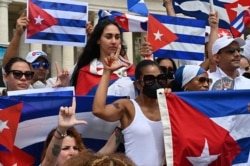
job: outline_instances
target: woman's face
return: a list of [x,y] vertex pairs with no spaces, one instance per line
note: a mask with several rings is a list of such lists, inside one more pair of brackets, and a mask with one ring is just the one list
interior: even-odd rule
[[58,161],[57,166],[62,166],[65,161],[66,160],[72,157],[73,156],[77,155],[79,152],[79,148],[76,144],[75,138],[74,137],[66,136],[63,140],[62,144],[61,151],[58,157]]
[[195,77],[188,83],[184,86],[184,90],[187,91],[205,91],[209,90],[209,85],[211,82],[212,81],[208,78],[208,74],[207,73],[203,73]]
[[[31,83],[32,79],[30,79],[29,74],[31,71],[31,70],[28,64],[24,62],[16,62],[12,65],[11,70],[11,72],[7,75],[8,74],[4,74],[4,78],[7,84],[8,90],[8,91],[17,90],[23,90],[28,89]],[[19,73],[26,73],[27,75],[28,76],[22,75],[20,78],[16,76]]]
[[118,47],[121,43],[121,35],[119,30],[115,25],[111,24],[107,26],[106,27],[103,32],[100,38],[97,43],[99,44],[100,48],[100,52],[102,57],[104,57],[108,56],[112,53],[115,53]]

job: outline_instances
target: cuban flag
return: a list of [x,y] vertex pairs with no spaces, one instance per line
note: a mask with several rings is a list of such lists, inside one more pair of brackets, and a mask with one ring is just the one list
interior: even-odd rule
[[128,11],[136,13],[144,16],[148,16],[148,10],[147,6],[144,1],[145,0],[127,0],[127,5]]
[[202,19],[206,21],[208,26],[208,15],[210,12],[210,1],[212,1],[214,6],[214,10],[218,12],[218,16],[220,20],[219,23],[219,27],[222,28],[226,29],[230,29],[235,37],[239,36],[244,33],[244,28],[248,26],[249,24],[249,14],[248,10],[250,5],[250,1],[244,0],[175,0],[173,4],[175,9],[176,13],[181,13],[187,16],[194,17],[198,19]]
[[249,153],[250,149],[250,131],[249,127],[250,123],[250,113],[247,106],[250,101],[249,90],[225,91],[192,92],[173,93],[165,96],[163,89],[158,91],[158,99],[164,130],[164,136],[165,146],[167,165],[170,166],[218,166],[229,166],[233,165],[238,166],[244,166],[249,165],[250,161]]
[[1,107],[0,114],[0,165],[2,166],[15,165],[25,166],[29,166],[33,165],[34,161],[34,158],[17,147],[14,144],[15,139],[19,121],[23,105],[23,103],[19,101],[15,101],[3,98],[0,98],[0,109]]
[[[208,23],[208,15],[210,12],[210,0],[175,0],[173,3],[175,12],[178,14],[179,13],[202,20],[206,21],[206,25],[210,25]],[[238,0],[212,0],[214,5],[214,10],[217,11],[218,11],[218,16],[220,20],[219,23],[219,27],[227,29],[230,29],[230,23],[228,15],[226,14],[227,12],[225,7],[223,6],[226,4],[231,3],[236,1]]]
[[28,0],[27,5],[28,13],[28,17],[30,22],[27,28],[25,42],[28,43],[36,43],[56,45],[65,45],[78,46],[80,47],[85,46],[87,40],[86,29],[86,24],[88,21],[88,4],[84,2],[80,2],[67,0],[62,1],[54,0]]
[[250,22],[250,16],[249,18],[250,8],[250,1],[240,0],[237,1],[233,3],[226,4],[225,6],[229,17],[231,29],[232,32],[235,37],[240,37],[245,31],[246,27],[248,27]]
[[[40,164],[41,155],[45,140],[48,134],[51,130],[57,126],[58,115],[60,106],[71,106],[72,102],[72,95],[58,96],[58,92],[53,96],[53,92],[47,93],[42,95],[41,96],[39,92],[37,95],[33,94],[30,96],[25,96],[21,95],[0,97],[0,101],[3,99],[7,99],[13,102],[18,102],[22,101],[23,106],[22,111],[15,138],[14,145],[18,148],[22,150],[29,155],[35,158],[35,166]],[[92,114],[92,110],[93,96],[76,96],[76,118],[85,120],[89,123],[86,125],[82,125],[76,126],[77,129],[82,136],[83,141],[87,148],[97,151],[106,143],[106,141],[112,133],[115,128],[118,124],[118,122],[108,122],[100,119],[96,117]],[[107,103],[110,103],[123,97],[118,97],[108,96]],[[1,159],[5,161],[6,157]],[[0,160],[2,156],[4,156],[0,155]],[[6,155],[7,158],[10,155]],[[1,107],[2,102],[0,102]]]
[[108,18],[117,22],[123,32],[146,32],[147,30],[147,22],[148,18],[146,17],[141,16],[137,16],[129,14],[116,11],[112,11],[102,10],[100,9],[98,13],[99,19],[99,20],[103,19]]
[[[203,61],[204,59],[204,55],[205,33],[205,22],[206,21],[187,18],[173,17],[164,15],[152,14],[154,17],[173,33],[177,36],[177,39],[172,37],[175,40],[168,44],[167,44],[156,51],[154,52],[154,56],[157,57],[161,58],[166,57],[178,59],[194,60],[198,60]],[[156,26],[158,27],[154,27],[154,29],[160,29],[160,26]],[[155,40],[155,45],[157,45],[157,42],[162,40]],[[164,36],[164,33],[159,34],[163,36]],[[148,28],[148,33],[150,32]],[[168,37],[167,35],[166,38]]]

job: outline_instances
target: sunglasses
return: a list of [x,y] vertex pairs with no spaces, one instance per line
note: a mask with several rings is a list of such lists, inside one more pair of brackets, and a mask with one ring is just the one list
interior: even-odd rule
[[[229,54],[234,54],[235,52],[236,51],[241,54],[243,53],[243,48],[233,48],[231,47],[225,50],[225,52]],[[219,53],[223,52],[221,50],[220,49]]]
[[23,76],[24,75],[26,80],[31,80],[33,78],[34,74],[34,72],[30,71],[23,72],[18,70],[12,70],[8,72],[8,74],[11,73],[13,74],[14,78],[20,80]]
[[48,62],[34,62],[31,64],[34,69],[38,69],[42,66],[44,69],[48,69],[50,65],[49,64]]
[[160,66],[161,71],[165,74],[166,74],[168,79],[174,79],[174,76],[173,76],[175,72],[175,70],[171,67]]
[[143,81],[145,85],[150,86],[152,86],[155,82],[156,80],[157,82],[157,83],[163,86],[165,86],[167,82],[167,78],[166,74],[159,74],[159,75],[155,77],[154,75],[144,75],[143,79],[140,81]]
[[199,77],[198,80],[200,83],[205,83],[205,82],[209,84],[213,83],[212,82],[212,79],[205,77]]
[[250,66],[246,67],[245,66],[245,71],[248,71],[250,68]]

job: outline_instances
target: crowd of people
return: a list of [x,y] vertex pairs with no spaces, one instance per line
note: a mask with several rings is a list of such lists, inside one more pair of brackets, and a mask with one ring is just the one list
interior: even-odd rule
[[[2,95],[8,95],[8,91],[50,87],[55,87],[74,86],[76,95],[95,95],[93,106],[93,114],[102,119],[110,122],[119,121],[119,126],[112,134],[104,147],[97,152],[94,152],[85,147],[81,137],[74,125],[87,125],[86,121],[75,119],[75,113],[76,105],[75,98],[72,99],[72,106],[59,108],[58,120],[57,127],[51,130],[45,141],[44,148],[41,159],[41,166],[94,165],[124,165],[146,165],[166,165],[164,158],[165,154],[163,136],[163,130],[156,92],[158,88],[165,88],[165,93],[196,91],[250,89],[250,63],[249,61],[250,53],[243,49],[246,44],[245,40],[241,38],[234,38],[230,36],[218,37],[218,26],[219,20],[216,12],[209,15],[209,22],[211,29],[209,39],[204,51],[205,58],[203,63],[179,66],[177,65],[175,60],[168,58],[155,58],[155,60],[143,60],[135,65],[127,58],[121,30],[116,22],[108,19],[103,19],[94,27],[89,24],[87,28],[88,34],[88,41],[74,68],[74,70],[71,77],[68,70],[62,69],[56,62],[57,76],[54,78],[47,78],[51,64],[46,53],[41,50],[33,50],[27,54],[25,59],[18,57],[18,53],[21,37],[29,23],[28,19],[25,11],[17,21],[16,31],[8,47],[3,60],[3,78],[7,88],[3,90]],[[141,56],[147,56],[152,54],[151,44],[146,41],[141,45]],[[167,15],[176,16],[172,5],[172,0],[163,0]],[[118,100],[110,104],[106,105],[107,95],[122,96],[128,96],[128,98]],[[116,153],[117,148],[122,141],[124,143],[125,153]]]

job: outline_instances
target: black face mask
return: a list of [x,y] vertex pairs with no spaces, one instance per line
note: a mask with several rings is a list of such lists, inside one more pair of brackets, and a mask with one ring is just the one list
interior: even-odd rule
[[243,76],[249,79],[250,79],[250,73],[245,72],[244,74],[243,72]]
[[163,88],[163,86],[159,84],[158,83],[156,80],[154,84],[150,86],[146,85],[144,85],[143,89],[143,93],[150,98],[152,98],[156,99],[157,97],[157,89]]

